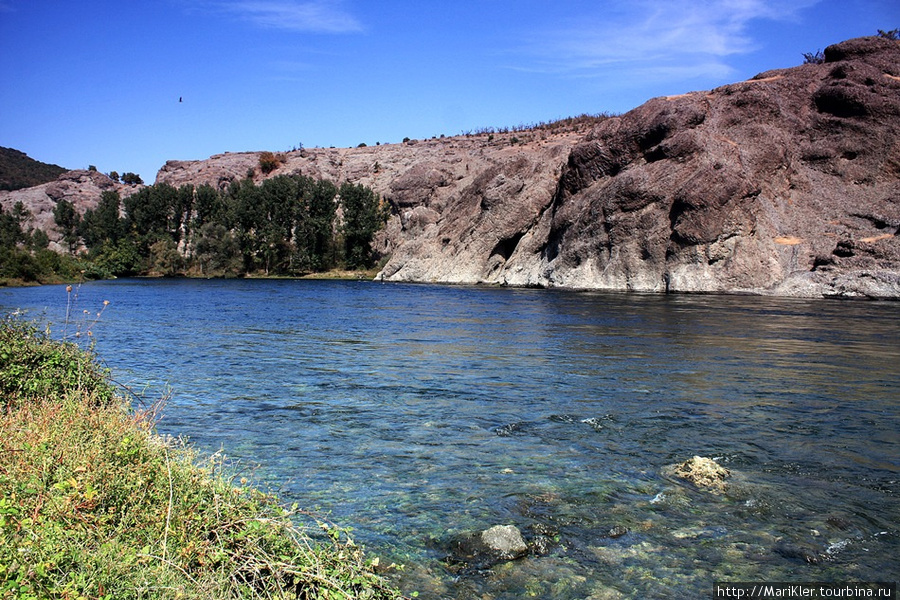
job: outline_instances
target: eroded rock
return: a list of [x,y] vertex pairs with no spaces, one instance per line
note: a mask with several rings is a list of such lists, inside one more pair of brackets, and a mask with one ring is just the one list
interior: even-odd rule
[[[210,184],[220,190],[251,173],[255,179],[293,173],[372,187],[391,207],[393,216],[375,241],[375,253],[389,258],[377,278],[384,280],[490,284],[668,292],[734,292],[807,297],[900,297],[900,143],[900,42],[867,36],[826,47],[825,62],[769,71],[749,79],[706,91],[653,99],[621,116],[580,120],[575,125],[497,134],[479,134],[358,148],[313,148],[283,153],[278,168],[265,176],[258,167],[261,152],[224,153],[201,161],[169,161],[155,179],[174,186]],[[36,227],[53,230],[52,207],[59,197],[71,197],[81,186],[99,199],[99,183],[85,180],[74,185],[64,182],[34,193],[22,189],[17,199],[0,192],[0,200],[7,209],[19,198],[35,213]]]
[[671,474],[692,484],[699,488],[716,493],[723,493],[726,489],[726,481],[731,475],[730,471],[711,459],[705,457],[695,456],[671,468]]

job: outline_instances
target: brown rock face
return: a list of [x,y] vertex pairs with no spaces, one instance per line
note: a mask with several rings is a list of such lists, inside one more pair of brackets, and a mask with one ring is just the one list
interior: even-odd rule
[[[404,181],[402,190],[417,190],[397,202],[401,226],[388,229],[385,245],[394,252],[379,277],[391,280],[501,283],[506,284],[651,291],[740,292],[809,296],[827,295],[893,297],[900,295],[900,56],[900,43],[880,38],[860,38],[827,48],[826,63],[768,72],[744,82],[677,97],[654,99],[621,117],[605,120],[573,147],[530,147],[518,155],[508,154],[452,190],[438,206],[431,205],[433,185]],[[430,169],[422,169],[421,182],[439,181]],[[560,170],[559,153],[568,153]]]
[[534,280],[509,282],[582,287],[658,291],[745,291],[791,295],[849,295],[896,296],[899,291],[900,241],[896,236],[900,220],[900,196],[897,185],[900,150],[900,44],[879,38],[865,38],[830,47],[826,53],[828,62],[761,74],[752,80],[701,93],[653,100],[621,117],[600,124],[584,142],[573,149],[548,212],[549,231]]
[[[748,80],[708,91],[652,100],[622,116],[517,132],[471,135],[351,149],[308,149],[279,154],[277,168],[265,177],[292,173],[368,185],[392,205],[392,217],[376,241],[376,250],[389,259],[378,277],[385,280],[449,282],[671,292],[743,292],[795,296],[900,297],[900,42],[879,38],[858,38],[826,48],[826,62],[767,72]],[[158,172],[157,183],[179,185],[208,183],[220,189],[251,172],[260,179],[259,152],[221,154],[204,161],[170,161]],[[52,223],[53,198],[75,192],[58,182],[18,192],[38,194],[39,218]],[[100,186],[92,180],[83,183],[93,196],[81,204],[98,201]],[[0,200],[7,209],[16,200],[0,192]]]

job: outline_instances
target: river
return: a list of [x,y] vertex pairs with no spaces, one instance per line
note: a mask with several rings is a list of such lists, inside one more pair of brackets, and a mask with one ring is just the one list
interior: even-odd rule
[[[169,390],[159,432],[188,438],[204,453],[222,452],[259,485],[352,529],[354,538],[382,560],[406,565],[392,576],[407,593],[418,592],[420,598],[711,598],[714,581],[898,581],[900,572],[900,303],[762,298],[749,296],[652,295],[337,281],[243,280],[119,280],[87,283],[67,294],[64,285],[0,290],[0,309],[17,309],[67,335],[90,339],[116,379],[151,402]],[[472,569],[451,558],[450,546],[460,534],[509,523],[544,546],[525,558]],[[696,455],[711,457],[732,472],[728,494],[712,494],[667,474],[666,468]]]

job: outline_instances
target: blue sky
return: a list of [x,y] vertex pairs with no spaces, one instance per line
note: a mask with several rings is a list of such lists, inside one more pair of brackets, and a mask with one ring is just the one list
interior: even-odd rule
[[653,97],[713,88],[767,70],[801,64],[803,52],[814,52],[838,41],[900,27],[900,0],[483,0],[475,2],[323,0],[0,0],[0,146],[14,147],[39,160],[68,167],[137,172],[149,183],[167,159],[201,159],[223,151],[288,150],[297,147],[371,145],[493,127],[514,126],[587,113],[624,112]]

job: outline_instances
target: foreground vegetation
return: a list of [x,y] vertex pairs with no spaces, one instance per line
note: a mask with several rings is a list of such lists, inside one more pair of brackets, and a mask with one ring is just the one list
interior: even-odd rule
[[273,496],[233,482],[219,460],[200,461],[189,447],[154,433],[154,410],[131,411],[93,356],[72,344],[57,342],[28,324],[9,319],[0,322],[0,599],[166,599],[289,598],[302,600],[352,598],[400,598],[374,570],[378,560],[368,559],[345,532],[306,515],[307,527],[294,524],[302,514],[282,508]]

